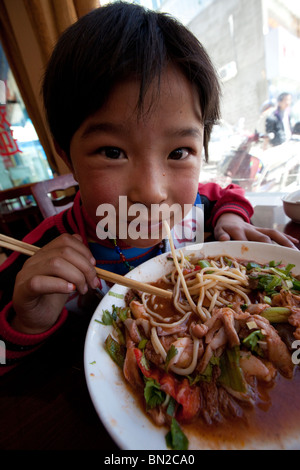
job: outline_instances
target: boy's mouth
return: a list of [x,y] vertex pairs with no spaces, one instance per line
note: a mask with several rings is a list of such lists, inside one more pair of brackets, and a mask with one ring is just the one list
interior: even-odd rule
[[152,239],[160,238],[162,233],[163,227],[163,220],[154,220],[148,219],[144,220],[132,219],[126,220],[119,220],[119,228],[125,229],[130,237],[131,238],[135,239],[139,238],[148,239],[154,238]]

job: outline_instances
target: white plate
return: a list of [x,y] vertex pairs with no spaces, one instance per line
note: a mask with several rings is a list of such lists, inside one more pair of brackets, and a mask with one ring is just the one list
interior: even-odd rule
[[[99,304],[92,318],[87,332],[84,355],[84,364],[87,384],[93,404],[103,424],[120,449],[129,450],[166,450],[165,437],[167,429],[154,426],[138,405],[128,386],[126,386],[120,370],[110,358],[104,349],[104,342],[111,330],[109,326],[102,325],[94,320],[101,320],[103,310],[111,309],[112,305],[125,306],[125,301],[109,294],[112,293],[125,294],[128,289],[122,286],[115,285]],[[221,254],[264,263],[272,260],[295,264],[294,273],[300,275],[300,252],[276,245],[251,242],[229,241],[231,242],[215,242],[198,245],[188,249],[187,254],[195,253],[196,255],[213,256]],[[132,271],[127,276],[143,282],[152,282],[158,280],[165,272],[170,271],[173,264],[167,260],[167,253],[146,262]],[[265,439],[258,442],[249,440],[243,447],[248,449],[293,448],[300,448],[300,441],[298,436],[285,437],[282,443],[277,435],[276,442]],[[189,435],[190,449],[211,449],[209,442]]]

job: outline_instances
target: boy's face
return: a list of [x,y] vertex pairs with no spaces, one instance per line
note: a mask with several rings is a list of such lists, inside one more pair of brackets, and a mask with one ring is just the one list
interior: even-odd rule
[[[184,204],[193,205],[197,192],[203,144],[203,126],[198,96],[196,91],[187,79],[176,69],[170,68],[162,76],[159,95],[148,112],[151,99],[156,91],[156,85],[151,86],[145,97],[144,106],[145,112],[140,116],[136,108],[140,85],[137,81],[129,80],[116,85],[110,94],[107,101],[99,110],[84,121],[71,140],[70,151],[73,172],[79,184],[83,204],[90,217],[97,223],[102,219],[106,220],[107,214],[104,209],[116,214],[116,235],[130,246],[143,247],[152,246],[162,239],[161,229],[163,216],[158,219],[154,208],[172,206],[183,208]],[[144,235],[135,240],[132,235],[133,226]],[[172,227],[174,217],[167,221]],[[138,207],[142,208],[141,212],[135,212]],[[97,210],[98,206],[105,204]]]

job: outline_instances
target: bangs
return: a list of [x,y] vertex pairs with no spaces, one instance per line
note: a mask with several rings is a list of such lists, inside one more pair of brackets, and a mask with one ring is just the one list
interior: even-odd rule
[[204,120],[214,121],[218,111],[219,88],[217,78],[208,56],[199,42],[185,27],[167,14],[147,10],[137,5],[118,2],[95,9],[65,31],[56,45],[45,74],[43,86],[43,95],[46,113],[52,135],[59,146],[68,153],[71,138],[86,118],[101,108],[111,92],[113,86],[119,82],[129,79],[137,80],[141,86],[137,106],[139,113],[148,112],[144,108],[144,96],[153,83],[151,104],[158,100],[161,76],[166,67],[170,65],[178,67],[189,81],[196,85]]

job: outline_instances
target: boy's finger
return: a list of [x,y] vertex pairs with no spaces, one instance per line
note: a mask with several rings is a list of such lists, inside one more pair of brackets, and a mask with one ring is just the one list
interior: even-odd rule
[[68,248],[73,248],[84,256],[91,264],[95,265],[96,262],[92,254],[89,249],[82,241],[82,237],[78,234],[71,235],[66,233],[58,237],[47,245],[47,249],[52,249],[57,248],[61,249]]

